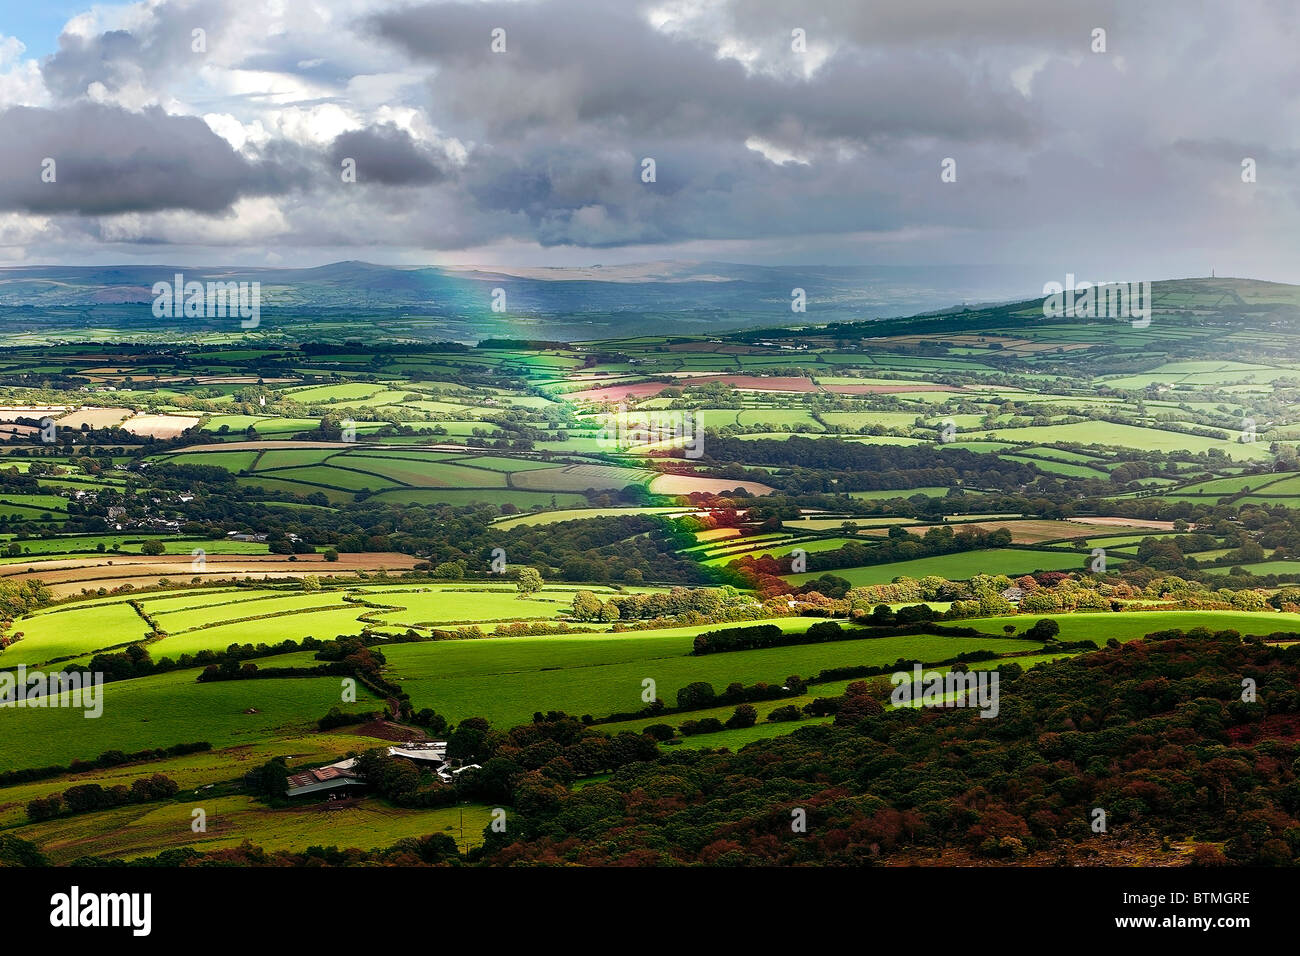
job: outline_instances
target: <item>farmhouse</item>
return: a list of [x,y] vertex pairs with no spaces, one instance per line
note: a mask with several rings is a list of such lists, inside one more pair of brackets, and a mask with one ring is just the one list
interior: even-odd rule
[[402,757],[413,761],[433,764],[435,773],[445,783],[450,783],[463,772],[482,768],[477,763],[454,767],[446,758],[447,745],[446,741],[419,741],[389,747],[387,751],[389,756]]
[[1013,605],[1018,605],[1024,597],[1024,590],[1017,586],[1013,586],[1004,590],[1001,594],[1002,597]]

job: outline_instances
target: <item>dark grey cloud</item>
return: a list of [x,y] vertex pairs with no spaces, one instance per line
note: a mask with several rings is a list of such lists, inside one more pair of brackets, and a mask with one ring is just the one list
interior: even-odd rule
[[[862,180],[862,168],[844,163],[814,168],[796,164],[775,165],[742,145],[695,140],[640,142],[645,150],[612,149],[595,138],[558,143],[532,142],[517,150],[484,150],[476,153],[457,181],[475,208],[475,219],[526,235],[545,246],[576,245],[599,247],[741,236],[798,236],[816,222],[816,229],[835,232],[897,228],[904,222],[897,197]],[[642,183],[640,160],[652,152],[656,163],[656,182]]]
[[[0,112],[0,165],[11,173],[0,180],[0,208],[45,214],[72,213],[88,216],[181,209],[210,213],[224,211],[242,196],[285,193],[302,182],[301,175],[285,167],[248,161],[197,117],[171,116],[156,108],[136,112],[84,102],[54,109],[13,108]],[[53,160],[54,182],[42,181],[46,160]]]
[[[545,3],[435,3],[374,15],[367,25],[416,61],[440,66],[431,88],[431,108],[499,137],[542,126],[558,134],[581,124],[603,124],[614,136],[634,132],[663,136],[766,137],[800,147],[823,140],[873,144],[922,134],[960,141],[996,139],[1024,141],[1032,131],[1034,110],[1005,78],[974,68],[943,51],[907,48],[885,57],[849,49],[810,79],[748,70],[737,60],[719,57],[714,45],[721,37],[672,35],[655,29],[633,4],[592,4],[576,0],[555,0]],[[787,28],[784,50],[773,53],[775,66],[797,66],[799,55],[790,51]],[[506,30],[506,53],[492,54],[489,41],[494,28]]]
[[[740,256],[759,248],[766,261],[1047,261],[1082,275],[1205,273],[1210,266],[1264,275],[1263,261],[1290,266],[1300,204],[1300,70],[1294,59],[1300,14],[1282,0],[1145,0],[1139,5],[1103,0],[911,0],[899,3],[850,3],[843,0],[489,0],[407,3],[403,0],[159,0],[120,17],[111,6],[70,28],[43,67],[44,97],[16,73],[8,78],[25,103],[54,103],[37,117],[0,119],[0,160],[21,173],[0,186],[0,208],[63,213],[44,235],[92,242],[202,244],[260,254],[386,258],[387,249],[415,259],[425,250],[545,248],[542,261],[590,261],[583,249],[631,248],[599,257]],[[109,214],[186,208],[210,217],[140,216],[123,223]],[[59,190],[39,182],[39,160],[59,155]],[[340,183],[339,161],[347,155],[358,162],[358,185]],[[218,139],[197,120],[137,110],[143,102],[208,120]],[[207,29],[209,56],[190,54],[190,31]],[[1258,184],[1240,182],[1243,156],[1259,160]],[[808,55],[789,49],[794,27],[807,30]],[[940,183],[940,161],[956,159],[958,182]],[[657,182],[640,181],[642,157],[657,161]],[[1094,28],[1107,30],[1107,54],[1089,49]],[[507,53],[491,53],[492,29],[505,29]],[[231,216],[232,203],[247,196],[272,196]],[[11,246],[25,245],[33,225],[9,231]],[[121,103],[123,110],[85,106],[87,100]]]
[[[209,51],[219,46],[239,12],[237,0],[172,0],[152,7],[151,18],[138,28],[138,33],[120,29],[89,36],[65,32],[59,36],[59,51],[45,58],[40,67],[46,86],[60,99],[83,97],[94,83],[111,93],[143,80],[157,81],[179,72],[198,69]],[[203,31],[204,51],[195,52],[193,32],[196,28]]]
[[124,78],[122,73],[137,70],[143,45],[138,37],[124,29],[104,33],[92,38],[64,35],[60,39],[60,50],[46,59],[42,65],[42,72],[46,84],[58,97],[69,98],[83,95],[91,84],[98,82],[117,87]]
[[452,165],[445,154],[420,146],[408,132],[391,125],[376,125],[364,129],[343,133],[335,139],[330,149],[331,166],[337,172],[346,158],[355,161],[357,184],[376,183],[389,186],[428,185],[445,180]]
[[[770,51],[780,62],[750,64],[717,55],[721,34],[668,32],[654,28],[638,5],[552,0],[544,3],[433,3],[376,14],[365,25],[416,63],[435,68],[424,109],[433,123],[477,143],[456,183],[471,203],[463,218],[479,233],[485,228],[547,246],[593,247],[901,229],[910,224],[902,209],[912,199],[911,225],[952,222],[951,195],[935,197],[938,161],[955,149],[964,149],[974,169],[980,150],[1028,148],[1045,128],[1038,106],[1015,88],[1006,71],[993,72],[946,50],[902,45],[886,54],[849,45],[808,77],[796,72],[785,20],[773,20],[786,48]],[[751,147],[754,142],[802,160],[777,164]],[[646,156],[656,160],[657,182],[640,182],[640,161]],[[506,53],[491,52],[493,29],[505,29]],[[991,158],[995,180],[1008,182]]]
[[775,37],[786,44],[791,28],[800,27],[807,32],[809,42],[848,43],[864,47],[897,47],[920,43],[941,43],[947,48],[984,49],[1023,46],[1065,52],[1087,46],[1093,28],[1111,29],[1117,25],[1115,0],[1056,0],[1052,3],[1041,0],[922,0],[886,3],[847,3],[842,0],[728,0],[718,5],[718,22],[737,34],[758,42]]

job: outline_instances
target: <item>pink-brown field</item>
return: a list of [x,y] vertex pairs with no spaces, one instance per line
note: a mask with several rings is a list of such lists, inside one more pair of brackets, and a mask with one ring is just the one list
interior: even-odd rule
[[739,487],[753,494],[766,495],[774,490],[770,487],[757,482],[728,479],[719,479],[688,475],[666,474],[655,477],[650,483],[649,488],[655,494],[684,495],[699,492],[714,494],[720,494]]
[[157,438],[175,438],[199,422],[199,417],[195,416],[141,414],[134,416],[123,423],[123,429],[135,435],[147,435]]

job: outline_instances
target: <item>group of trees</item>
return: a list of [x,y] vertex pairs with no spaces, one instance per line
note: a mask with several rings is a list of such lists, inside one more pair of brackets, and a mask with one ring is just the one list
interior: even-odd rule
[[106,788],[98,784],[84,784],[72,787],[65,791],[34,799],[28,803],[26,809],[29,820],[35,822],[66,814],[76,814],[108,809],[129,804],[149,802],[168,798],[178,793],[179,787],[174,780],[162,774],[156,773],[148,777],[138,777],[129,785],[117,785]]
[[[945,487],[967,484],[978,488],[1017,491],[1033,483],[1039,474],[1033,466],[963,449],[929,445],[904,446],[863,444],[828,438],[744,439],[710,435],[704,443],[704,462],[711,466],[710,474],[720,478],[759,481],[791,494],[839,494],[851,491],[899,489],[902,496],[908,488]],[[775,472],[753,467],[758,464],[778,467]]]
[[[1258,582],[1219,576],[1205,582],[1136,567],[1116,574],[1092,574],[1085,572],[1040,572],[1015,578],[999,574],[977,574],[965,581],[953,581],[933,574],[918,579],[903,575],[886,584],[852,587],[848,581],[828,573],[795,589],[780,578],[765,595],[763,615],[790,613],[783,597],[794,593],[798,600],[798,613],[859,618],[880,615],[873,623],[893,625],[1019,614],[1046,614],[1076,611],[1107,611],[1142,610],[1156,604],[1186,609],[1300,610],[1300,585],[1265,590]],[[951,602],[948,610],[939,613],[923,606],[920,602]],[[1014,588],[1021,592],[1018,605],[1003,595]],[[910,604],[896,612],[877,609],[882,605]]]
[[716,588],[696,588],[674,587],[667,591],[641,594],[615,595],[603,601],[593,591],[581,590],[575,594],[570,609],[571,616],[578,621],[632,621],[672,619],[685,624],[701,622],[727,617],[739,611],[761,611],[761,606],[751,597],[729,586]]
[[[834,723],[755,743],[736,753],[673,749],[629,766],[609,780],[531,801],[505,834],[487,833],[487,863],[560,862],[591,864],[860,864],[888,860],[900,853],[940,858],[952,849],[988,858],[1056,860],[1087,848],[1093,807],[1106,809],[1110,834],[1148,845],[1158,855],[1161,838],[1202,843],[1195,860],[1260,864],[1290,864],[1300,857],[1300,774],[1290,729],[1300,712],[1300,650],[1243,642],[1236,632],[1168,632],[1029,671],[1003,667],[1001,711],[998,720],[983,720],[971,711],[939,708],[884,710],[870,681],[857,682],[833,704]],[[792,832],[789,813],[794,806],[807,809],[807,832]],[[1242,677],[1258,683],[1257,700],[1242,701]]]

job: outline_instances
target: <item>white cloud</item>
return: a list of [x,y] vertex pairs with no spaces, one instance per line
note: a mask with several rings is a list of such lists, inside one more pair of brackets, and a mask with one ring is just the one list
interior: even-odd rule
[[18,38],[0,34],[0,103],[9,106],[47,106],[51,98],[42,78],[38,62],[34,59],[24,57],[27,48]]
[[290,229],[278,199],[269,197],[243,198],[235,202],[228,214],[220,216],[208,216],[186,211],[170,211],[146,214],[130,213],[105,218],[100,224],[104,239],[109,242],[126,243],[146,241],[171,243],[180,246],[197,244],[206,245],[247,245],[253,243],[272,243]]
[[786,163],[795,163],[803,165],[810,165],[810,160],[803,156],[784,149],[777,145],[757,137],[750,137],[745,142],[746,147],[759,153],[771,162],[778,165]]

